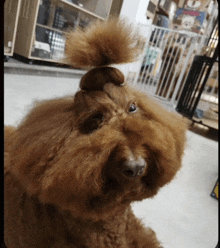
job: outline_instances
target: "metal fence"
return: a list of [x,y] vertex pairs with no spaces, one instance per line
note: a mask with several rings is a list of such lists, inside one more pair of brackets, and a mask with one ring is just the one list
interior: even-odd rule
[[148,27],[149,32],[142,59],[142,63],[136,77],[133,77],[133,84],[137,85],[142,90],[147,92],[147,93],[172,102],[174,104],[176,104],[179,98],[193,60],[194,56],[200,53],[204,45],[208,38],[194,33],[181,31],[176,31],[152,25]]

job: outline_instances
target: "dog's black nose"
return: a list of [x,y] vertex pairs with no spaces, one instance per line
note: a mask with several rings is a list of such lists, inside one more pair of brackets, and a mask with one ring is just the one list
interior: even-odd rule
[[143,174],[146,168],[147,164],[145,160],[142,158],[140,156],[137,160],[130,158],[123,163],[123,165],[122,170],[125,176],[130,177],[134,177],[139,176]]

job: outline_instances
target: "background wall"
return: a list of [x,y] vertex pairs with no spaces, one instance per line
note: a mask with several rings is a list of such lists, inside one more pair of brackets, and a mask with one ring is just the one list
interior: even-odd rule
[[[152,20],[147,20],[146,17],[146,11],[148,6],[149,0],[135,0],[137,1],[131,0],[124,0],[122,6],[119,16],[123,18],[123,17],[127,18],[129,22],[137,25],[138,24],[143,24],[150,25],[152,22]],[[136,72],[140,67],[142,62],[142,58],[140,60],[134,63],[131,63],[118,66],[119,65],[115,66],[120,69],[124,73],[125,77],[127,76],[129,72]],[[149,29],[145,27],[142,26],[141,30],[141,34],[147,38],[148,38]]]
[[120,15],[121,16],[127,17],[131,22],[136,22],[136,23],[140,22],[143,23],[147,23],[147,21],[145,15],[149,1],[150,0],[135,0],[137,1],[131,0],[124,0],[123,3],[121,10]]

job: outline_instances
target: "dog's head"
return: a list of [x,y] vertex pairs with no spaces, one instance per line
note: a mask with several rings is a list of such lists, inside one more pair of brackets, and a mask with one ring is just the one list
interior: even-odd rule
[[[25,119],[17,131],[17,139],[11,153],[13,171],[30,194],[35,195],[43,202],[57,205],[63,209],[71,210],[78,217],[98,219],[103,218],[131,202],[154,196],[162,186],[170,182],[180,168],[185,142],[185,126],[180,118],[174,114],[168,112],[153,102],[144,94],[134,90],[126,85],[122,74],[119,70],[109,67],[100,67],[90,71],[81,79],[81,90],[77,92],[74,98],[49,100],[38,104]],[[90,84],[94,84],[94,79],[96,83],[95,87],[90,88]]]
[[76,30],[68,36],[66,47],[69,61],[75,66],[96,66],[83,76],[80,83],[80,89],[73,98],[66,98],[44,101],[37,104],[17,129],[14,144],[11,150],[11,170],[31,195],[36,195],[42,202],[52,204],[71,211],[77,217],[100,219],[106,218],[115,211],[119,211],[131,202],[154,196],[162,186],[171,181],[180,167],[185,143],[185,126],[181,118],[162,109],[145,95],[127,86],[122,73],[118,69],[108,66],[109,64],[130,62],[135,59],[139,50],[137,37],[136,33],[131,31],[131,27],[115,20],[104,23],[96,23],[86,30]]

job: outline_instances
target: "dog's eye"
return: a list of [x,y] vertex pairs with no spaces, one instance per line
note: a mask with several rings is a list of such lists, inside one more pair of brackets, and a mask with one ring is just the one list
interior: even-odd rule
[[102,113],[97,113],[95,114],[90,117],[92,120],[96,120],[103,121],[104,119],[104,117]]
[[83,134],[87,134],[91,133],[99,128],[100,124],[103,122],[104,118],[103,114],[101,113],[97,113],[93,115],[86,120],[83,124],[81,128],[81,132],[85,133]]
[[129,112],[136,112],[137,108],[135,104],[133,104],[135,103],[131,104],[129,108]]

